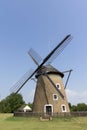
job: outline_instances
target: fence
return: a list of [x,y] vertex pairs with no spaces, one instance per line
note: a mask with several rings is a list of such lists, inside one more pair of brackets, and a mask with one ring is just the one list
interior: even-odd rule
[[14,116],[21,117],[19,116],[24,117],[28,117],[37,116],[35,117],[39,116],[43,116],[46,115],[44,116],[49,115],[55,117],[66,117],[73,116],[71,117],[75,116],[73,117],[80,116],[87,116],[87,110],[86,112],[82,111],[82,112],[77,111],[79,112],[74,112],[66,113],[68,112],[60,113],[51,113],[47,114],[45,113],[41,113],[27,112],[14,112]]

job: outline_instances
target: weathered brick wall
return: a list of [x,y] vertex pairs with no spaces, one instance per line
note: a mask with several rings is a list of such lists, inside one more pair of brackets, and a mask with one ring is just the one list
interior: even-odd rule
[[[68,104],[66,95],[63,83],[61,77],[57,75],[51,74],[49,76],[55,84],[58,83],[60,84],[61,88],[60,90],[63,95],[64,95],[64,99],[62,98],[58,92],[53,86],[51,82],[50,82],[46,76],[39,76],[38,78],[36,90],[34,100],[33,112],[38,113],[43,113],[44,111],[44,106],[47,104],[52,104],[53,106],[53,113],[60,112],[62,112],[61,106],[63,103],[66,107],[66,112],[70,112]],[[57,94],[58,96],[58,100],[55,100],[54,102],[53,98],[53,94]]]

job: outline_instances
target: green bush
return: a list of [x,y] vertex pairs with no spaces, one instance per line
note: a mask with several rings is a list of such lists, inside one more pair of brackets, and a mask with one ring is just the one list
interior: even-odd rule
[[22,96],[19,94],[15,94],[13,93],[11,94],[4,99],[0,102],[0,112],[3,113],[12,113],[18,109],[18,108],[24,104],[26,103],[24,102]]

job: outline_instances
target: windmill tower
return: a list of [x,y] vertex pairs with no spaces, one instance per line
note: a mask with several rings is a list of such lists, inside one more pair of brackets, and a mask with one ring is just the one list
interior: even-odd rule
[[[13,92],[18,93],[20,90],[25,84],[28,80],[29,80],[35,75],[36,80],[37,78],[36,89],[34,98],[33,111],[35,113],[45,113],[50,114],[64,112],[70,112],[69,108],[65,91],[65,87],[63,83],[62,78],[64,77],[64,73],[63,73],[59,71],[49,64],[47,63],[50,63],[56,58],[69,42],[71,39],[72,38],[71,35],[67,35],[52,51],[48,54],[44,60],[32,49],[30,49],[29,54],[35,63],[35,64],[39,66],[33,71],[31,73],[30,71],[25,74],[13,87],[12,90]],[[68,82],[69,76],[68,78],[66,83]],[[70,72],[69,75],[70,77]]]
[[47,113],[47,114],[66,112],[70,112],[67,100],[65,91],[63,82],[62,81],[63,76],[64,78],[64,74],[60,72],[50,65],[46,65],[48,66],[44,66],[37,72],[36,76],[37,80],[37,83],[35,95],[34,99],[33,112],[38,113],[38,112],[41,113]]

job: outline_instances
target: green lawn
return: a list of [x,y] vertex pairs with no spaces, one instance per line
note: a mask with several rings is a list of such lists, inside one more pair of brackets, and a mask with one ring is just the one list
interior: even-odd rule
[[27,118],[21,117],[23,118],[19,117],[13,117],[13,115],[9,114],[0,114],[0,130],[87,130],[87,117],[76,117],[70,118],[72,117],[66,118],[62,118],[64,117],[58,118],[53,118],[53,120],[51,121],[40,121],[40,119],[38,118],[31,117]]

